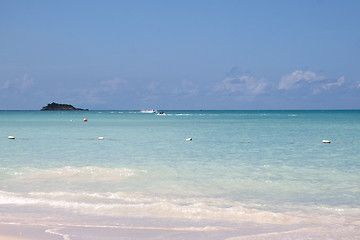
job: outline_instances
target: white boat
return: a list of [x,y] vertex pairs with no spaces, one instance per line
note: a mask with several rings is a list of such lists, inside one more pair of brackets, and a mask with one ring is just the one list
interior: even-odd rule
[[139,112],[144,113],[156,113],[157,111],[153,109],[154,110],[142,110]]

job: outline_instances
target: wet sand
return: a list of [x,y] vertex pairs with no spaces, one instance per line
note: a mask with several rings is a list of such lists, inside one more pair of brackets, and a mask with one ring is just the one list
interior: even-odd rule
[[29,225],[9,224],[0,224],[0,240],[63,240],[63,236],[57,236],[46,232],[47,228],[46,226]]
[[0,224],[0,240],[96,240],[107,240],[134,239],[138,240],[153,239],[176,240],[182,239],[231,240],[274,240],[291,239],[295,240],[310,239],[318,240],[323,239],[333,240],[344,239],[351,240],[360,238],[360,225],[350,225],[345,227],[337,228],[339,226],[317,225],[291,225],[287,226],[265,225],[260,226],[256,224],[245,223],[232,228],[204,226],[162,227],[136,226],[127,225],[119,226],[70,225],[40,225]]
[[[151,226],[147,225],[139,226],[128,222],[127,224],[115,226],[75,225],[43,225],[7,224],[0,224],[0,240],[71,240],[90,239],[99,240],[140,239],[204,239],[211,240],[235,238],[241,236],[251,236],[263,233],[265,234],[273,231],[272,227],[269,228],[251,224],[244,224],[230,227],[218,226],[212,226],[200,224],[176,226],[172,225],[160,226],[156,224]],[[283,231],[290,230],[288,228],[278,230]]]
[[13,237],[5,236],[1,236],[0,234],[0,239],[3,240],[30,240],[32,239],[23,238]]

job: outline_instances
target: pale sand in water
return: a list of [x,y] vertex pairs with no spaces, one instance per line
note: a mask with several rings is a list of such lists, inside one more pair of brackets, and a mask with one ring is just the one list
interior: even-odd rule
[[321,225],[316,226],[312,225],[302,226],[289,226],[285,227],[263,226],[248,224],[241,225],[237,228],[229,229],[214,228],[182,227],[171,228],[155,227],[145,227],[123,226],[113,227],[79,226],[56,226],[34,225],[6,224],[0,224],[0,240],[67,240],[90,239],[110,240],[129,239],[136,239],[140,240],[151,239],[177,239],[194,239],[221,240],[225,239],[232,240],[283,240],[288,239],[297,240],[310,239],[319,240],[323,239],[334,240],[344,239],[345,240],[360,239],[360,226],[351,225],[338,229],[333,226]]
[[102,226],[80,225],[73,225],[69,226],[61,225],[33,225],[11,224],[0,224],[0,240],[62,240],[93,239],[109,240],[130,239],[204,239],[214,240],[233,238],[233,237],[250,235],[269,232],[269,230],[265,228],[258,228],[258,226],[247,224],[234,228],[203,226],[135,226],[129,223],[129,225],[119,226]]
[[17,237],[3,236],[0,235],[0,240],[31,240],[33,239],[23,238]]
[[62,236],[58,236],[50,234],[51,233],[46,233],[46,227],[44,226],[22,225],[16,224],[0,224],[0,240],[62,240],[63,238]]

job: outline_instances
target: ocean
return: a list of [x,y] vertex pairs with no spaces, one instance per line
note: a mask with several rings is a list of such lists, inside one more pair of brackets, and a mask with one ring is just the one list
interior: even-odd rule
[[[159,115],[145,111],[93,111],[0,111],[0,223],[48,226],[47,233],[65,240],[92,239],[360,239],[360,110],[285,111],[165,111],[166,115]],[[126,234],[125,238],[119,238],[118,232]],[[332,143],[322,143],[327,139]]]

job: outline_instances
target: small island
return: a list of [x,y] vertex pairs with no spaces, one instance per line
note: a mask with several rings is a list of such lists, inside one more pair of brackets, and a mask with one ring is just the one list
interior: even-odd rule
[[47,105],[48,106],[44,106],[41,110],[41,111],[48,110],[59,110],[63,111],[64,110],[69,111],[67,110],[74,111],[88,111],[88,109],[86,109],[76,108],[71,105],[67,104],[60,104],[53,102],[52,103]]

